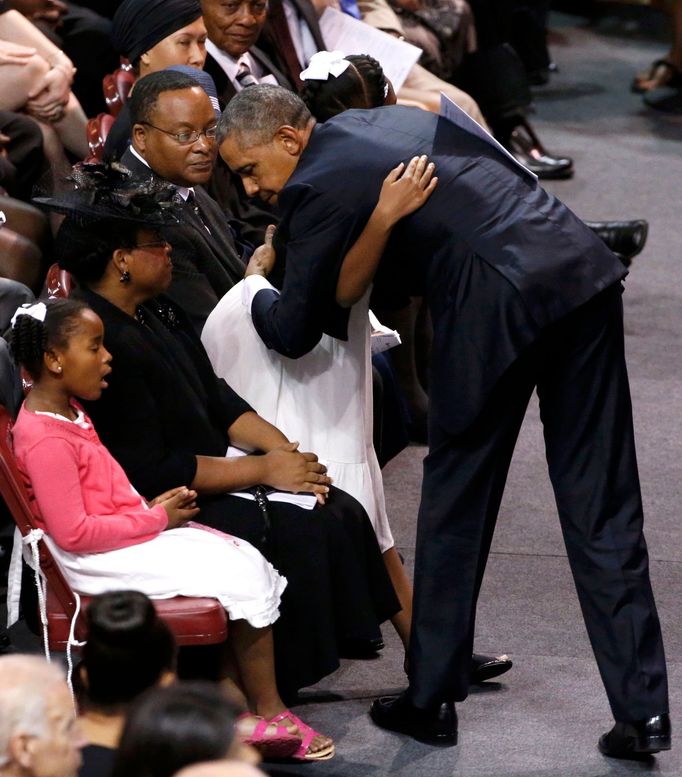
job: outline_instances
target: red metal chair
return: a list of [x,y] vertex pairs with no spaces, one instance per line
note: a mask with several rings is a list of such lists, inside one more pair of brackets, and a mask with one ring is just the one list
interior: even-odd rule
[[90,163],[97,162],[102,162],[105,142],[111,128],[115,120],[115,116],[107,113],[100,113],[95,117],[88,120],[86,128],[87,141],[90,153],[85,161]]
[[114,73],[105,75],[102,82],[105,101],[108,112],[116,117],[120,111],[122,106],[126,101],[135,81],[135,76],[132,70],[119,68]]
[[71,275],[68,271],[63,270],[56,262],[49,267],[46,277],[45,286],[46,295],[48,299],[59,298],[68,298],[73,288],[73,283]]
[[[172,630],[179,645],[204,645],[222,643],[227,635],[227,616],[224,609],[217,600],[209,598],[178,597],[153,601],[158,614]],[[71,621],[76,611],[76,598],[45,542],[39,542],[40,567],[47,582],[47,595],[46,599],[48,639],[51,650],[65,650],[69,637]],[[0,493],[22,535],[26,536],[37,527],[29,506],[28,495],[13,455],[11,440],[11,417],[5,408],[0,405]],[[84,616],[79,615],[75,631],[76,640],[81,641],[86,637]],[[88,596],[81,596],[81,607],[85,611],[90,600]]]

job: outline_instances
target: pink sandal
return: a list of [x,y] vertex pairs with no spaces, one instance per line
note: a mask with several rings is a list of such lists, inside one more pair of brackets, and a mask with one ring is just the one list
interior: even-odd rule
[[268,722],[277,724],[286,719],[292,722],[298,728],[299,734],[302,739],[300,746],[291,756],[294,759],[304,761],[318,761],[331,759],[335,753],[335,745],[332,743],[321,750],[312,753],[308,753],[308,749],[312,741],[315,736],[322,736],[299,718],[289,710],[285,710],[271,718]]
[[276,725],[276,732],[272,734],[267,733],[268,727],[276,721],[269,721],[259,716],[246,712],[238,717],[238,721],[245,719],[257,719],[258,721],[254,730],[249,736],[238,735],[243,743],[252,746],[259,751],[264,760],[277,760],[295,757],[301,748],[303,743],[302,736],[290,733],[285,726]]

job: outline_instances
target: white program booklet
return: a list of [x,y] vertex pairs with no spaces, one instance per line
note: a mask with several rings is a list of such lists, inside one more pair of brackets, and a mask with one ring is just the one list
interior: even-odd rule
[[391,81],[396,92],[403,84],[410,70],[423,53],[421,49],[373,27],[348,15],[331,8],[326,8],[319,21],[323,38],[329,51],[341,51],[344,55],[357,54],[368,54],[378,60],[385,74]]
[[401,339],[399,333],[382,324],[371,310],[369,310],[369,318],[371,329],[371,336],[370,340],[371,348],[371,354],[374,355],[383,352],[401,344]]
[[483,140],[518,167],[525,175],[530,177],[534,182],[538,180],[537,176],[513,157],[496,139],[449,98],[441,91],[440,116],[459,127]]

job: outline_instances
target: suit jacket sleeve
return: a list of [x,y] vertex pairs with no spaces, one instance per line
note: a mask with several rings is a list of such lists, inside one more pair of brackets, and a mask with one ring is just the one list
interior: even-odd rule
[[347,313],[335,304],[335,293],[337,280],[342,261],[362,230],[369,215],[362,213],[362,209],[352,210],[336,201],[329,195],[318,191],[308,184],[296,184],[283,191],[281,201],[283,216],[280,228],[280,239],[285,245],[286,270],[281,295],[269,290],[259,291],[254,298],[251,309],[254,326],[267,346],[290,358],[297,358],[312,350],[325,332],[341,339],[346,339]]

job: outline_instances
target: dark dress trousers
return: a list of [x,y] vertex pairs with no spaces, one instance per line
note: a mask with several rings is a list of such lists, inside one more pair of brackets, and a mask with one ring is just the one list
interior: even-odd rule
[[399,162],[424,153],[435,163],[439,184],[427,204],[396,226],[374,283],[389,294],[425,294],[434,323],[430,387],[429,453],[425,462],[415,561],[415,597],[410,659],[410,694],[418,707],[466,698],[475,619],[475,607],[513,448],[532,390],[538,387],[547,458],[568,554],[588,632],[616,720],[641,720],[668,710],[666,670],[658,617],[650,585],[623,346],[621,283],[625,270],[602,242],[565,206],[484,141],[430,113],[397,106],[365,111],[348,111],[315,128],[295,172],[280,195],[282,241],[286,244],[286,272],[281,296],[267,289],[256,293],[252,308],[253,322],[267,345],[293,358],[312,349],[323,332],[345,338],[345,314],[332,303],[340,263],[362,229],[377,200],[384,176]]
[[[208,316],[222,296],[243,278],[245,266],[242,256],[245,251],[237,242],[228,218],[218,205],[200,186],[194,188],[194,204],[188,202],[182,210],[180,223],[162,228],[163,236],[172,244],[173,281],[166,295],[184,310],[196,331],[200,333]],[[154,175],[152,171],[127,150],[121,159],[122,164],[141,177],[146,178]]]

